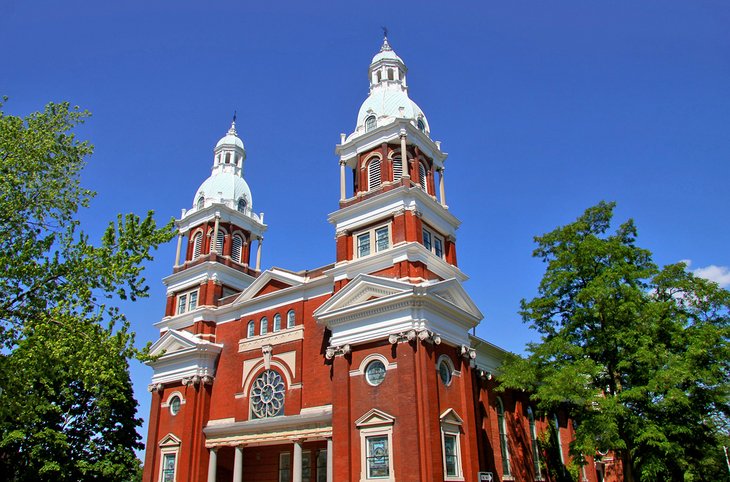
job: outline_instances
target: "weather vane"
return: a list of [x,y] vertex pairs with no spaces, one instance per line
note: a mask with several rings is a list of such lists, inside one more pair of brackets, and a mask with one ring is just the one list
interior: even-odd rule
[[387,27],[383,26],[381,28],[383,31],[384,37],[388,38],[387,37],[388,35],[388,31]]

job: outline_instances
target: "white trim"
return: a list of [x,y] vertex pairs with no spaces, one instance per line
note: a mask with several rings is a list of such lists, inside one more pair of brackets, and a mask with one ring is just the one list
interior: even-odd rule
[[389,361],[384,355],[377,353],[372,353],[363,358],[357,369],[350,370],[349,374],[351,377],[365,375],[365,368],[372,360],[378,359],[382,362],[387,370],[392,370],[397,368],[397,361]]
[[[449,356],[445,354],[441,354],[438,358],[435,366],[437,373],[439,379],[445,387],[451,386],[455,377],[461,373],[455,370],[455,367],[453,362]],[[445,363],[449,368],[449,374],[450,374],[448,383],[444,383],[441,377],[440,372],[441,363]]]
[[[393,246],[392,237],[392,222],[386,222],[386,223],[375,225],[366,229],[353,233],[352,237],[353,247],[353,259],[362,259],[385,251],[389,249]],[[387,228],[387,246],[383,249],[378,249],[377,231],[384,229],[382,228]],[[358,241],[359,237],[363,236],[368,234],[369,252],[361,256],[359,250]]]
[[175,463],[173,477],[173,482],[178,481],[178,472],[180,447],[182,443],[180,439],[171,433],[170,433],[161,439],[158,445],[160,453],[159,464],[158,481],[163,482],[164,478],[164,467],[165,455],[174,455],[174,459]]
[[[372,409],[354,422],[359,431],[360,435],[361,469],[361,474],[360,478],[361,482],[372,481],[380,481],[395,482],[394,465],[393,440],[393,427],[395,418],[386,413],[376,409]],[[389,469],[388,477],[382,477],[372,478],[368,477],[367,457],[368,441],[372,437],[386,437],[388,446],[388,459]]]
[[[177,390],[170,393],[167,398],[166,401],[161,403],[161,408],[168,408],[172,416],[176,416],[182,408],[186,401],[181,391]],[[180,407],[177,414],[173,414],[172,412],[171,399],[176,396],[180,399]]]

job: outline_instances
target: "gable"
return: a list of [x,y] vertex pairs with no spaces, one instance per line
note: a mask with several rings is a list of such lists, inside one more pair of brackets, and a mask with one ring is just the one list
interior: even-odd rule
[[315,311],[314,315],[318,316],[345,308],[362,304],[372,302],[378,299],[404,294],[412,293],[414,285],[396,280],[369,275],[362,274],[357,276],[349,283]]
[[380,410],[373,408],[355,421],[355,425],[359,428],[372,426],[393,425],[396,418]]
[[161,336],[150,348],[150,356],[155,357],[163,355],[166,357],[179,352],[194,350],[204,347],[209,349],[213,347],[213,351],[220,351],[221,346],[199,338],[193,334],[186,331],[170,329]]
[[253,298],[270,293],[283,289],[288,288],[294,286],[291,284],[287,284],[280,280],[276,279],[271,279],[266,285],[257,292],[251,297]]

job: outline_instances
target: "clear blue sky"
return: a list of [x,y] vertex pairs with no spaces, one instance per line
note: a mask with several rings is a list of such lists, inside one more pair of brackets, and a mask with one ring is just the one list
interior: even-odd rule
[[[95,235],[119,212],[154,210],[161,223],[191,206],[196,189],[209,173],[214,143],[226,132],[234,108],[238,111],[238,131],[247,148],[246,177],[252,189],[254,210],[265,213],[268,226],[262,264],[297,270],[331,263],[335,256],[334,233],[325,217],[337,208],[339,173],[334,148],[341,132],[350,133],[368,89],[367,69],[382,40],[381,25],[389,27],[391,44],[409,68],[410,94],[429,118],[432,135],[450,155],[446,162],[446,197],[453,213],[463,221],[457,242],[460,267],[472,278],[465,286],[485,315],[477,335],[518,353],[534,336],[516,314],[520,299],[533,296],[544,266],[532,257],[533,237],[573,220],[586,208],[602,200],[616,200],[618,220],[634,217],[639,228],[639,244],[653,251],[660,265],[685,259],[730,284],[730,231],[728,220],[730,166],[730,3],[724,0],[616,2],[542,1],[416,2],[371,1],[365,2],[45,2],[5,0],[0,5],[0,94],[11,96],[4,111],[21,116],[42,108],[46,102],[67,100],[94,113],[79,134],[97,146],[83,177],[84,185],[99,192],[91,208],[81,215],[86,229]],[[141,345],[158,337],[151,325],[162,317],[165,301],[161,278],[171,272],[175,248],[173,243],[160,249],[146,273],[152,297],[126,308]],[[149,416],[149,368],[134,363],[132,375],[142,417]]]

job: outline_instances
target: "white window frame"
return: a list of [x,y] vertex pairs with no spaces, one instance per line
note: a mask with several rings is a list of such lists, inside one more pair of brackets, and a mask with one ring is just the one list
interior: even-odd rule
[[[438,380],[446,387],[453,385],[454,377],[460,374],[456,371],[452,360],[448,355],[442,354],[437,360],[436,365],[436,369]],[[448,383],[444,383],[443,379],[441,378],[440,369],[443,362],[448,366],[450,375]]]
[[191,254],[191,260],[196,259],[201,256],[202,252],[203,244],[203,232],[199,231],[193,235],[192,242],[193,246],[193,250]]
[[[185,292],[177,294],[176,301],[176,315],[178,315],[193,311],[198,308],[199,304],[199,290],[200,289],[196,288]],[[190,307],[190,303],[193,295],[195,295],[195,306]]]
[[419,183],[421,187],[425,192],[430,194],[428,190],[428,170],[423,162],[419,161],[418,163]]
[[255,336],[255,322],[254,320],[250,320],[247,324],[247,338],[251,338]]
[[373,130],[377,127],[377,120],[375,115],[368,115],[365,120],[365,132],[369,132]]
[[[176,390],[170,393],[167,398],[166,401],[161,403],[161,408],[167,408],[172,416],[179,414],[186,402],[182,392]],[[178,412],[175,414],[172,413],[172,406],[171,402],[174,397],[178,397],[180,400],[180,406]]]
[[[353,240],[354,258],[358,259],[368,257],[391,248],[393,244],[392,241],[392,233],[391,224],[389,221],[388,223],[377,225],[371,228],[357,232],[353,234]],[[388,245],[383,249],[378,249],[376,233],[385,227],[387,230],[387,235]],[[358,244],[358,239],[364,235],[368,235],[370,246],[369,253],[361,256]]]
[[265,316],[260,319],[259,335],[263,336],[269,333],[268,320],[269,319]]
[[272,325],[272,332],[277,332],[281,330],[281,316],[278,312],[274,315]]
[[175,463],[172,482],[176,482],[178,478],[179,457],[181,442],[178,438],[171,434],[167,434],[159,443],[160,457],[158,479],[159,482],[164,482],[164,463],[166,455],[171,455],[175,457]]
[[227,233],[225,229],[220,226],[217,233],[217,237],[215,243],[216,253],[222,257],[225,244],[225,237]]
[[[393,426],[395,418],[378,410],[374,409],[367,414],[356,421],[356,425],[360,433],[361,465],[361,482],[372,481],[380,481],[395,482],[394,467],[393,438]],[[368,439],[374,437],[386,437],[388,449],[388,477],[368,477],[368,468],[367,464],[368,458]]]
[[565,460],[563,452],[563,446],[561,438],[559,419],[557,413],[553,411],[553,420],[555,428],[555,431],[557,439],[557,445],[559,452],[560,456],[560,460],[563,465],[565,464]]
[[[433,254],[439,258],[444,259],[445,253],[445,238],[429,227],[424,226],[422,228],[422,242],[423,246]],[[439,255],[436,247],[438,242],[441,246],[441,254]],[[426,233],[430,236],[429,247],[426,243]]]
[[[464,481],[461,451],[461,434],[463,421],[453,409],[449,409],[440,416],[441,434],[442,459],[444,474],[444,481]],[[456,473],[452,475],[447,475],[446,446],[446,437],[454,437],[455,445],[455,457]]]
[[296,327],[296,315],[294,310],[290,309],[287,313],[287,323],[286,327],[287,329]]
[[242,263],[243,256],[243,252],[244,238],[239,233],[235,233],[231,239],[231,259],[239,263]]
[[539,450],[537,436],[536,421],[534,411],[528,405],[527,412],[531,442],[531,451],[533,459],[533,468],[535,471],[535,480],[542,480],[540,459],[539,458]]

